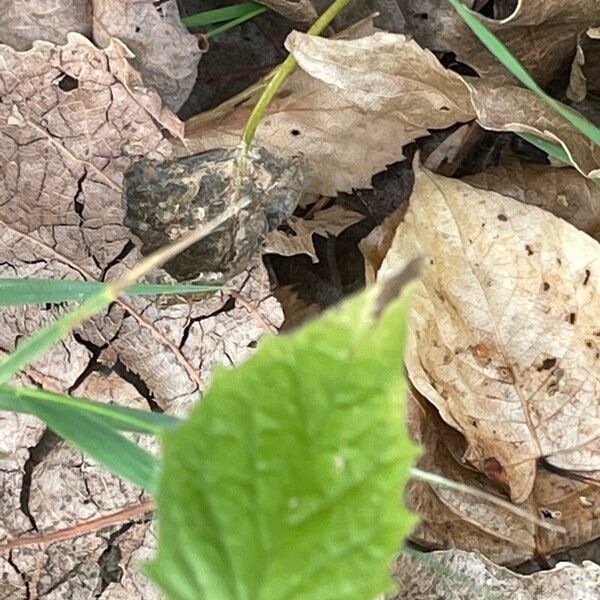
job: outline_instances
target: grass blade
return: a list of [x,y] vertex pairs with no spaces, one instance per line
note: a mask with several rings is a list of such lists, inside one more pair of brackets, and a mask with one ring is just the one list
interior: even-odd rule
[[99,418],[91,415],[78,408],[61,406],[57,404],[32,402],[24,396],[20,401],[28,407],[28,411],[42,420],[61,437],[71,443],[114,473],[151,492],[155,490],[158,468],[158,460],[151,454],[107,425]]
[[187,234],[144,258],[118,279],[105,285],[76,308],[63,315],[56,321],[36,332],[25,340],[9,355],[0,362],[0,383],[4,383],[15,373],[34,360],[48,348],[57,342],[81,322],[99,312],[117,298],[140,279],[178,254],[211,233],[249,203],[249,197],[243,197],[222,212],[212,221],[202,224]]
[[577,112],[553,98],[544,91],[524,68],[519,61],[508,49],[495,34],[490,31],[479,19],[476,13],[469,9],[459,0],[448,0],[472,31],[486,47],[522,84],[535,93],[552,108],[594,143],[600,145],[600,129]]
[[228,22],[205,33],[205,38],[210,38],[215,36],[241,24],[246,21],[265,12],[268,9],[264,6],[258,5],[256,9]]
[[[55,303],[70,301],[82,301],[103,289],[107,284],[93,281],[49,279],[13,278],[0,278],[0,306],[19,306],[28,304]],[[129,288],[127,295],[133,296],[140,295],[171,295],[209,292],[218,290],[222,286],[208,285],[176,284],[135,284]]]
[[[228,21],[240,18],[258,9],[262,6],[254,2],[243,2],[241,3],[212,10],[205,11],[181,18],[182,23],[187,27],[195,27]],[[266,7],[262,7],[264,11]]]
[[104,403],[82,398],[73,397],[36,388],[26,388],[7,385],[0,385],[0,409],[22,413],[37,414],[39,407],[49,406],[64,409],[65,415],[70,415],[72,409],[76,409],[80,412],[99,419],[104,425],[115,430],[153,434],[158,434],[169,428],[175,427],[181,423],[180,419],[170,415]]

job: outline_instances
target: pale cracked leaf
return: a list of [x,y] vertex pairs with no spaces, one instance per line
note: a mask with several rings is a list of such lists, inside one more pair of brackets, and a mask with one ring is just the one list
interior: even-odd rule
[[[371,176],[403,158],[402,147],[426,134],[429,128],[443,128],[473,118],[468,91],[459,76],[443,68],[432,54],[401,35],[377,34],[353,40],[320,40],[324,45],[314,49],[312,45],[314,38],[294,31],[288,39],[290,47],[308,69],[306,54],[321,53],[331,71],[321,69],[316,79],[299,70],[291,75],[269,108],[256,133],[256,142],[283,156],[304,155],[308,163],[307,190],[329,196],[358,187],[371,187]],[[230,104],[214,111],[212,119],[205,117],[187,122],[188,146],[203,150],[226,145],[234,147],[256,100],[256,96],[232,109]],[[353,69],[333,61],[335,57],[355,65]],[[370,90],[369,102],[361,101],[362,92]],[[381,90],[372,90],[371,86],[385,84]],[[353,35],[362,35],[365,31],[360,30]]]
[[[594,25],[600,24],[600,16],[597,0],[520,0],[510,3],[510,12],[495,19],[479,16],[485,26],[497,35],[500,39],[539,83],[545,85],[569,67],[576,50],[578,36]],[[401,7],[415,13],[416,18],[408,22],[409,31],[419,43],[424,43],[432,50],[455,53],[458,60],[474,68],[482,78],[499,83],[515,83],[514,78],[474,35],[458,14],[447,9],[439,13],[436,3],[427,2],[420,8],[421,3],[414,0],[399,0]],[[434,32],[428,27],[431,20]]]
[[[495,562],[501,564],[516,565],[536,557],[552,555],[596,539],[600,534],[600,489],[592,484],[573,480],[538,467],[535,484],[531,496],[519,507],[535,519],[543,519],[549,523],[564,527],[564,532],[550,531],[505,508],[460,491],[415,480],[410,483],[406,496],[408,506],[419,513],[421,519],[411,534],[411,539],[422,547],[440,549],[451,546],[465,550],[477,550]],[[419,394],[409,396],[408,411],[411,434],[425,449],[425,453],[420,459],[418,465],[421,469],[437,474],[508,501],[508,494],[502,482],[494,479],[503,476],[492,461],[486,467],[486,473],[481,474],[463,461],[466,443],[463,436],[444,422],[430,403]]]
[[103,47],[108,45],[113,37],[122,40],[133,53],[132,63],[140,72],[145,85],[153,87],[160,95],[167,106],[173,110],[178,110],[188,97],[196,81],[197,69],[201,54],[197,38],[188,31],[181,21],[176,0],[157,2],[150,0],[91,0],[93,37],[97,44]]
[[524,203],[542,208],[565,220],[596,239],[600,239],[600,187],[594,182],[584,177],[573,168],[560,168],[523,162],[513,157],[490,169],[462,179],[475,187],[498,192],[516,199]]
[[312,76],[338,89],[343,96],[367,112],[396,112],[400,119],[410,124],[425,128],[445,128],[459,121],[466,121],[473,118],[473,114],[468,89],[460,76],[444,68],[432,53],[420,47],[415,41],[398,34],[377,32],[370,36],[351,40],[331,40],[294,31],[287,36],[285,46],[296,59],[301,68]]
[[508,600],[597,600],[600,587],[600,566],[590,561],[584,561],[583,565],[576,565],[565,562],[558,563],[553,569],[545,570],[528,575],[522,575],[496,565],[476,552],[470,553],[457,550],[448,550],[427,555],[402,553],[394,570],[394,575],[402,588],[391,600]]
[[600,406],[598,399],[600,384],[595,375],[600,357],[600,329],[597,318],[600,307],[600,248],[595,240],[547,212],[499,194],[476,189],[460,181],[445,178],[419,168],[405,223],[401,224],[381,268],[380,277],[414,254],[425,254],[429,258],[422,274],[421,293],[415,298],[412,335],[407,356],[407,368],[414,386],[437,407],[445,421],[464,434],[469,444],[467,458],[481,470],[491,461],[498,462],[509,484],[512,500],[524,503],[534,486],[537,458],[545,456],[559,467],[596,472],[600,466],[600,454],[587,452],[600,433]]
[[275,230],[268,235],[262,247],[263,252],[289,256],[300,254],[308,254],[313,262],[319,262],[314,245],[313,236],[318,235],[325,237],[336,236],[349,227],[362,220],[364,216],[360,213],[345,208],[339,205],[335,205],[331,207],[317,212],[312,219],[305,219],[293,216],[286,222],[294,233],[290,235],[284,231]]
[[28,50],[36,40],[43,40],[61,44],[66,42],[68,32],[77,32],[87,35],[91,33],[90,11],[89,0],[41,0],[0,0],[0,43],[6,44],[18,50]]
[[534,134],[562,146],[574,165],[585,176],[591,178],[600,177],[600,148],[560,115],[548,107],[545,102],[534,93],[521,87],[509,85],[493,86],[478,80],[469,80],[472,93],[472,99],[478,122],[484,128],[496,131],[508,131]]
[[[0,46],[0,96],[0,275],[6,277],[49,277],[112,280],[140,258],[123,223],[125,210],[121,186],[124,171],[140,156],[163,160],[172,154],[172,137],[182,136],[182,124],[143,83],[128,61],[130,52],[117,40],[102,51],[80,35],[71,34],[65,46],[37,41],[27,53]],[[132,382],[148,401],[152,399],[167,410],[183,414],[204,387],[216,362],[230,364],[249,354],[265,328],[276,328],[282,321],[281,308],[270,292],[268,278],[263,265],[256,263],[225,290],[172,304],[161,299],[143,298],[118,300],[104,313],[84,324],[75,336],[68,336],[27,370],[28,382],[63,392],[76,388],[76,392],[109,400],[126,398],[132,391],[124,388],[120,375]],[[4,538],[26,533],[32,525],[20,506],[20,497],[29,498],[34,517],[43,526],[55,527],[111,510],[138,498],[140,492],[111,478],[97,466],[56,450],[46,463],[41,447],[35,445],[44,426],[21,417],[0,422],[0,440],[25,438],[24,447],[35,447],[37,465],[30,494],[21,469],[29,454],[21,448],[10,464],[3,459],[1,485],[10,487],[0,508],[0,530]],[[39,581],[30,583],[31,590],[38,589],[40,598],[91,597],[99,582],[99,558],[107,549],[106,539],[93,535],[52,545],[41,553],[38,549],[13,551],[14,564],[24,572],[38,573]],[[0,313],[0,349],[8,353],[20,339],[64,313],[66,306],[4,307]],[[102,391],[89,373],[114,369],[119,375]]]

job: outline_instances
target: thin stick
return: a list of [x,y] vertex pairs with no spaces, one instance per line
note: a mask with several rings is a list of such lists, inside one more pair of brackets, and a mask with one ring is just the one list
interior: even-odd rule
[[415,478],[429,483],[434,485],[438,485],[459,491],[494,504],[543,528],[560,533],[565,533],[566,529],[561,526],[547,522],[533,515],[529,512],[497,496],[462,483],[451,480],[439,475],[422,470],[418,468],[411,468],[411,475]]
[[[39,544],[47,544],[72,538],[99,530],[105,527],[125,521],[155,510],[152,501],[146,501],[141,504],[125,508],[105,516],[82,522],[68,528],[35,535],[27,535],[14,538],[5,543],[0,545],[0,555],[14,548]],[[497,496],[472,487],[417,468],[413,468],[409,471],[413,477],[434,485],[438,485],[462,492],[484,500],[501,507],[514,514],[543,528],[560,533],[565,533],[565,528],[554,524],[548,523],[534,516],[525,510]]]
[[153,502],[149,500],[137,505],[128,507],[113,513],[89,520],[78,523],[70,527],[62,529],[14,538],[4,544],[0,544],[0,554],[5,553],[15,548],[40,544],[45,545],[55,542],[74,538],[82,535],[89,534],[109,526],[131,520],[154,510]]

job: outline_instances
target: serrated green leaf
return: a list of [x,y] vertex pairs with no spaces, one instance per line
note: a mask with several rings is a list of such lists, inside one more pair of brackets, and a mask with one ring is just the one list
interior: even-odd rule
[[404,427],[404,395],[403,356],[408,305],[407,292],[394,301],[377,320],[372,316],[376,291],[370,289],[289,336],[265,339],[252,358],[234,370],[216,372],[213,384],[184,425],[163,435],[163,461],[157,501],[160,533],[158,555],[147,570],[171,600],[275,600],[300,598],[369,600],[392,587],[387,568],[415,520],[402,504],[402,492],[417,452]]

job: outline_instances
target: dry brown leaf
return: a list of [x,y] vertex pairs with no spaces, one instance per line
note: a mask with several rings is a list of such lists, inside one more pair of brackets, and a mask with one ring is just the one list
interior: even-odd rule
[[[289,38],[290,48],[299,56],[301,65],[313,71],[310,60],[328,66],[316,73],[325,83],[300,71],[294,73],[285,84],[257,130],[256,142],[283,156],[305,155],[309,167],[307,190],[328,196],[357,187],[370,187],[372,176],[390,164],[403,158],[402,147],[427,133],[427,128],[442,128],[473,117],[467,89],[459,76],[444,69],[432,54],[404,36],[392,34],[377,34],[355,40],[322,40],[315,46],[315,38],[294,31]],[[253,98],[232,110],[217,110],[213,121],[193,120],[186,129],[188,144],[195,149],[206,150],[214,147],[235,145],[254,103]],[[375,84],[384,86],[379,93],[370,93],[367,100],[362,96]]]
[[[600,24],[600,16],[596,0],[574,0],[567,2],[563,0],[520,0],[510,3],[512,12],[503,18],[497,19],[479,17],[486,27],[493,31],[539,83],[545,85],[570,65],[577,46],[578,36],[594,25]],[[447,9],[440,13],[436,1],[431,7],[429,2],[420,10],[415,7],[415,0],[400,0],[401,7],[417,18],[408,21],[409,26],[420,20],[423,27],[413,27],[408,30],[421,43],[434,50],[455,52],[458,60],[471,66],[487,81],[514,83],[514,78],[482,44],[456,12]],[[432,32],[428,27],[430,19],[434,23]],[[423,28],[427,33],[422,36]]]
[[92,25],[94,39],[99,46],[106,47],[112,38],[118,38],[128,46],[133,53],[132,64],[140,73],[146,86],[152,86],[160,95],[167,106],[173,110],[178,110],[187,98],[196,81],[197,69],[201,54],[196,37],[191,34],[181,22],[176,0],[164,0],[159,3],[148,0],[91,0],[93,11]]
[[490,190],[509,196],[524,203],[542,208],[565,220],[596,239],[600,239],[600,187],[594,182],[584,177],[573,168],[558,168],[522,162],[515,158],[511,158],[502,164],[477,174],[462,179],[466,182],[479,188]]
[[[564,533],[548,530],[502,507],[471,495],[442,486],[436,486],[420,481],[412,481],[407,491],[407,504],[419,513],[421,519],[410,538],[421,546],[438,549],[450,546],[466,550],[478,550],[496,563],[514,565],[536,557],[550,555],[595,539],[600,535],[600,491],[598,487],[559,476],[539,467],[532,493],[526,502],[518,507],[535,517],[566,528]],[[462,460],[467,447],[464,438],[442,420],[431,404],[417,394],[409,397],[409,424],[412,435],[426,448],[418,467],[509,501],[504,485],[493,480],[498,473],[490,464],[486,476]]]
[[600,93],[600,84],[598,77],[600,70],[600,28],[592,28],[580,36],[576,54],[572,64],[570,81],[567,94],[571,100],[578,102],[584,100],[588,93],[598,96]]
[[377,226],[359,243],[359,247],[364,258],[365,266],[365,277],[367,285],[376,282],[377,274],[383,261],[388,252],[398,227],[403,219],[407,209],[407,204],[403,202],[394,212],[387,216],[381,224]]
[[267,237],[262,247],[263,253],[272,253],[284,256],[290,256],[300,254],[308,254],[314,263],[318,261],[313,240],[313,235],[319,235],[324,237],[337,236],[344,230],[363,219],[364,217],[361,213],[355,212],[338,205],[333,206],[317,212],[312,219],[305,219],[293,216],[287,221],[287,225],[293,230],[294,234],[290,234],[279,230],[272,231]]
[[[0,46],[0,59],[4,67],[0,74],[0,276],[112,280],[140,258],[123,223],[125,209],[121,186],[124,172],[139,156],[162,159],[172,155],[172,137],[182,136],[182,124],[161,102],[157,94],[144,88],[139,75],[129,64],[130,51],[116,39],[103,51],[78,34],[70,34],[65,46],[37,41],[27,53]],[[27,371],[28,383],[108,400],[117,398],[156,403],[173,413],[183,414],[205,386],[215,364],[236,362],[249,354],[268,323],[279,326],[283,317],[279,304],[271,295],[265,268],[257,263],[230,284],[233,290],[189,299],[187,303],[170,304],[160,299],[136,298],[117,302],[44,355]],[[41,528],[56,527],[137,501],[139,492],[71,452],[66,445],[47,448],[48,435],[42,436],[43,425],[36,420],[20,417],[1,420],[0,450],[10,454],[0,459],[0,516],[0,538],[19,536],[31,528],[30,513]],[[57,543],[44,550],[23,548],[12,552],[12,566],[23,573],[37,573],[39,578],[28,583],[32,596],[52,598],[87,597],[95,593],[100,571],[100,560],[108,548],[105,532]],[[66,306],[3,307],[0,313],[0,350],[9,353],[17,341],[60,316]],[[24,480],[23,469],[31,448],[32,457],[31,486]],[[114,370],[103,378],[96,371]]]
[[565,562],[561,562],[553,568],[528,575],[522,575],[498,566],[478,553],[470,553],[457,550],[448,550],[427,555],[402,553],[394,570],[394,577],[399,582],[401,590],[396,593],[391,600],[497,600],[597,600],[600,587],[600,566],[590,561],[586,561],[580,566]]
[[423,272],[421,290],[415,299],[412,334],[407,355],[407,368],[414,386],[437,407],[445,421],[464,435],[469,443],[468,460],[483,472],[491,460],[497,462],[509,484],[512,500],[524,503],[534,486],[537,458],[549,457],[555,465],[570,469],[597,471],[600,467],[600,455],[586,452],[600,433],[600,406],[597,401],[599,385],[594,375],[600,356],[598,313],[600,274],[600,248],[595,240],[547,212],[496,193],[479,190],[459,181],[445,178],[419,168],[405,221],[401,224],[379,273],[381,277],[415,254],[426,254],[430,259]]
[[275,290],[275,294],[282,306],[285,318],[281,331],[286,331],[292,329],[301,325],[308,320],[316,316],[323,310],[318,304],[307,302],[301,298],[298,291],[294,286],[289,285],[287,286],[278,286]]
[[66,43],[68,32],[77,32],[87,35],[91,33],[90,9],[89,0],[54,0],[49,7],[48,0],[0,0],[0,42],[9,45],[18,50],[28,50],[34,41],[43,40],[61,44]]
[[318,15],[313,5],[311,0],[261,0],[260,3],[270,8],[285,17],[293,21],[295,21],[311,23],[317,19]]
[[507,131],[531,133],[561,145],[574,164],[587,177],[594,178],[600,176],[600,148],[574,127],[563,117],[551,109],[533,92],[517,86],[500,86],[494,87],[472,79],[469,83],[472,89],[472,98],[478,122],[484,128],[497,131]]
[[422,128],[445,128],[457,122],[470,120],[473,116],[468,90],[461,77],[443,67],[434,55],[403,35],[379,32],[367,37],[349,40],[333,40],[292,31],[286,40],[285,46],[293,54],[301,68],[312,76],[338,89],[343,96],[367,112],[396,112],[398,117],[408,124]]

